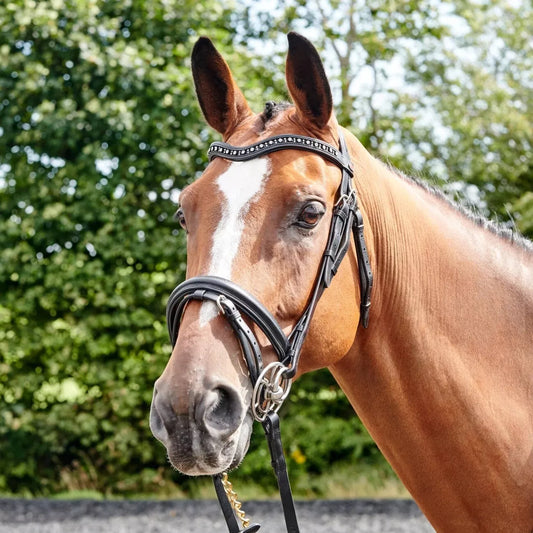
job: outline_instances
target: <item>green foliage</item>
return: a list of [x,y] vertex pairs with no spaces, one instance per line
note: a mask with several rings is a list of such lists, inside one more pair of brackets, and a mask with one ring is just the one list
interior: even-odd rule
[[[528,207],[527,194],[532,188],[531,154],[533,143],[531,76],[533,65],[530,31],[533,21],[532,3],[480,2],[476,4],[454,1],[454,9],[450,14],[454,39],[444,43],[440,50],[424,49],[416,57],[411,55],[412,80],[415,76],[425,82],[423,102],[411,102],[411,115],[416,105],[437,118],[433,122],[423,121],[408,134],[425,160],[438,166],[440,175],[447,181],[459,180],[467,183],[474,196],[473,201],[479,209],[505,222],[511,217],[524,234],[533,237],[531,211]],[[466,186],[456,183],[449,186],[450,190],[464,190]]]
[[59,488],[73,468],[93,474],[95,488],[107,493],[129,489],[127,478],[147,470],[155,480],[166,464],[164,452],[149,433],[147,416],[153,383],[163,368],[170,351],[164,318],[166,298],[185,270],[184,240],[172,218],[174,192],[195,177],[204,164],[207,134],[194,97],[188,63],[192,42],[205,30],[228,43],[230,12],[215,2],[171,1],[17,1],[0,4],[0,71],[0,323],[0,396],[3,400],[0,415],[0,490],[45,492]]
[[[301,30],[322,47],[338,103],[339,121],[355,130],[363,142],[397,164],[405,160],[422,173],[432,173],[450,183],[455,177],[475,186],[482,203],[493,211],[510,210],[523,232],[533,235],[531,90],[530,6],[497,2],[414,2],[289,0],[265,11],[257,1],[235,4],[186,0],[8,0],[0,5],[0,365],[0,491],[22,494],[48,494],[66,489],[88,490],[100,493],[167,492],[176,480],[183,494],[198,494],[199,484],[170,470],[163,449],[148,431],[148,413],[153,383],[164,367],[171,349],[164,321],[166,298],[185,272],[185,240],[172,219],[177,191],[199,174],[205,165],[205,148],[211,139],[194,97],[188,57],[198,34],[208,34],[224,52],[242,89],[257,111],[266,100],[285,99],[283,57],[264,45],[290,29]],[[327,372],[317,372],[299,380],[284,412],[283,436],[292,477],[300,494],[325,494],[317,480],[323,471],[351,464],[380,470],[379,480],[392,474],[372,441]],[[261,430],[253,435],[250,452],[235,478],[263,480],[266,489],[275,487]]]

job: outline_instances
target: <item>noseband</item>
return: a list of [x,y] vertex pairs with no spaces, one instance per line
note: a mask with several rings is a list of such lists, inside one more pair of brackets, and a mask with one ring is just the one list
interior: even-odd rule
[[[360,321],[364,328],[368,327],[370,301],[373,279],[363,233],[363,219],[358,207],[357,194],[352,183],[353,171],[343,134],[339,130],[339,150],[327,143],[318,139],[296,135],[278,135],[246,147],[238,147],[220,142],[212,143],[208,151],[209,160],[220,158],[236,161],[246,161],[281,150],[292,149],[308,151],[319,155],[341,169],[342,176],[332,217],[327,245],[322,257],[320,268],[309,302],[290,334],[286,336],[272,314],[253,296],[231,281],[215,276],[201,276],[188,279],[173,290],[167,305],[167,323],[172,346],[176,342],[182,316],[188,302],[192,300],[213,302],[232,327],[239,341],[254,389],[251,408],[255,419],[262,423],[266,435],[279,488],[288,533],[299,532],[280,436],[278,411],[289,393],[292,381],[297,371],[301,350],[309,328],[314,311],[323,292],[330,284],[350,245],[350,240],[353,233],[357,256],[361,299],[360,310]],[[250,533],[259,530],[257,523],[250,526],[243,521],[244,529],[240,529],[222,476],[217,474],[214,478],[216,491],[230,533]],[[262,330],[276,353],[278,360],[264,367],[259,343],[242,315]],[[238,507],[237,514],[242,517]]]

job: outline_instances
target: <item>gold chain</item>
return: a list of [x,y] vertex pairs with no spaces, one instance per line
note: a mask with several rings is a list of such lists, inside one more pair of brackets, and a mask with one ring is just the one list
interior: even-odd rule
[[246,518],[246,514],[242,508],[242,503],[238,499],[237,493],[233,489],[232,483],[229,481],[227,473],[223,473],[222,478],[222,483],[227,496],[230,503],[236,514],[240,520],[242,524],[243,528],[247,528],[250,524],[250,520]]

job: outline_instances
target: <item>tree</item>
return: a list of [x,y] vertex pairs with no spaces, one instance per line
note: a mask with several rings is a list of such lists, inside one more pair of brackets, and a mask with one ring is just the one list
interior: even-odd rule
[[454,25],[453,39],[443,43],[442,49],[438,52],[427,49],[419,56],[410,58],[413,71],[420,72],[427,83],[425,108],[434,110],[441,124],[440,132],[426,125],[415,133],[417,146],[424,147],[427,159],[445,161],[447,168],[444,178],[461,180],[472,186],[479,199],[478,206],[487,213],[512,224],[513,218],[521,231],[533,238],[533,225],[531,195],[533,180],[531,157],[533,140],[531,77],[533,73],[533,60],[530,28],[533,23],[533,8],[530,3],[488,2],[481,1],[473,4],[469,2],[456,2],[452,20]]
[[194,97],[188,62],[191,47],[199,33],[209,33],[222,48],[232,45],[231,23],[233,12],[219,3],[184,0],[154,1],[14,0],[0,5],[0,210],[0,434],[0,490],[44,492],[85,479],[85,484],[103,491],[128,491],[158,481],[166,464],[163,448],[153,439],[148,428],[148,411],[154,379],[160,374],[171,350],[164,321],[165,302],[175,284],[183,278],[185,269],[184,239],[172,218],[177,190],[196,177],[207,161],[204,154],[209,136]]

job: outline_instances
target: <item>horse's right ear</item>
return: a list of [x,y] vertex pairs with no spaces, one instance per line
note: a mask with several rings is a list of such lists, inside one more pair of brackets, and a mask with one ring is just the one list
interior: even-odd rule
[[251,111],[245,98],[235,83],[228,65],[209,39],[202,36],[196,43],[192,52],[192,70],[197,96],[202,110],[208,124],[227,138],[238,124],[245,118],[250,115]]

